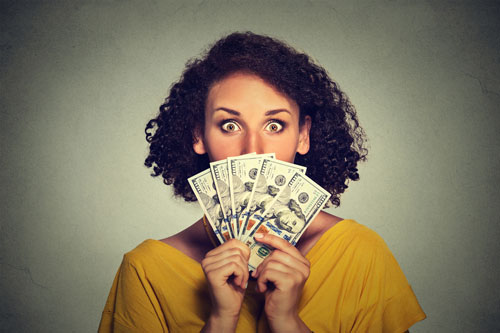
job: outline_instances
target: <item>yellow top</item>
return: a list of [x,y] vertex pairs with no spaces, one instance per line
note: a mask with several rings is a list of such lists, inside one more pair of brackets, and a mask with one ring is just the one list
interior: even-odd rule
[[[397,262],[381,237],[371,230],[351,220],[343,220],[326,232],[305,257],[311,262],[310,275],[304,287],[299,307],[299,315],[308,327],[315,332],[403,332],[416,322],[426,317]],[[209,315],[211,304],[204,274],[200,264],[173,247],[156,240],[147,240],[125,255],[114,281],[102,315],[98,332],[199,332]],[[254,290],[256,282],[250,281],[238,321],[237,332],[269,332],[263,308],[263,297]]]

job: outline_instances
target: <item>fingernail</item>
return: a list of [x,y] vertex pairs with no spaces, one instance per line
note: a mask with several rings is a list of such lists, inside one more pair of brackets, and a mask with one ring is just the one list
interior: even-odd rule
[[245,285],[244,289],[247,289],[248,285],[248,280]]
[[256,233],[254,236],[255,239],[262,239],[264,236],[264,234],[260,233]]

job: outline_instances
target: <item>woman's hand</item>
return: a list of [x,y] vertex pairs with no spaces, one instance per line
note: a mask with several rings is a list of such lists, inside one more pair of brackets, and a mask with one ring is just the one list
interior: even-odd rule
[[257,287],[259,292],[265,292],[265,310],[271,329],[275,332],[311,332],[298,316],[298,305],[304,284],[309,276],[310,268],[310,262],[300,253],[298,249],[285,240],[273,235],[263,234],[255,234],[256,241],[269,245],[275,249],[257,268],[251,275],[257,279]]
[[249,277],[248,266],[248,262],[250,251],[248,247],[240,241],[235,239],[231,239],[218,247],[207,253],[201,264],[207,280],[212,303],[212,309],[210,317],[205,326],[204,332],[212,331],[217,332],[222,332],[227,331],[234,332],[238,319],[245,292]]

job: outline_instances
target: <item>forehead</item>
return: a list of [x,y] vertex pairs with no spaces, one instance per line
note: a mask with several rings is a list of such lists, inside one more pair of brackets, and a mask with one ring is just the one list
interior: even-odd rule
[[274,109],[284,108],[298,111],[298,107],[294,100],[279,91],[273,86],[268,83],[258,76],[253,74],[237,72],[228,76],[212,85],[209,90],[207,101],[207,108],[212,109],[220,107],[229,107],[240,108],[255,107],[269,110]]

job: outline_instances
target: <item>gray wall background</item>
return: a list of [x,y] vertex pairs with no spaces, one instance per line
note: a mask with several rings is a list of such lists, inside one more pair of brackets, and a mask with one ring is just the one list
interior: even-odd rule
[[353,183],[345,194],[340,208],[329,210],[339,216],[355,219],[381,234],[397,258],[429,318],[413,327],[412,332],[486,332],[500,329],[499,201],[500,130],[500,5],[498,1],[58,1],[1,1],[0,6],[0,85],[1,129],[0,330],[7,332],[95,332],[113,278],[123,254],[147,238],[163,238],[186,227],[203,214],[198,206],[172,198],[172,192],[142,166],[147,150],[143,132],[145,124],[155,114],[171,84],[179,76],[187,59],[196,55],[221,35],[237,30],[250,30],[284,39],[297,48],[306,51],[325,67],[350,97],[369,136],[371,149],[368,162],[361,166],[361,181]]

